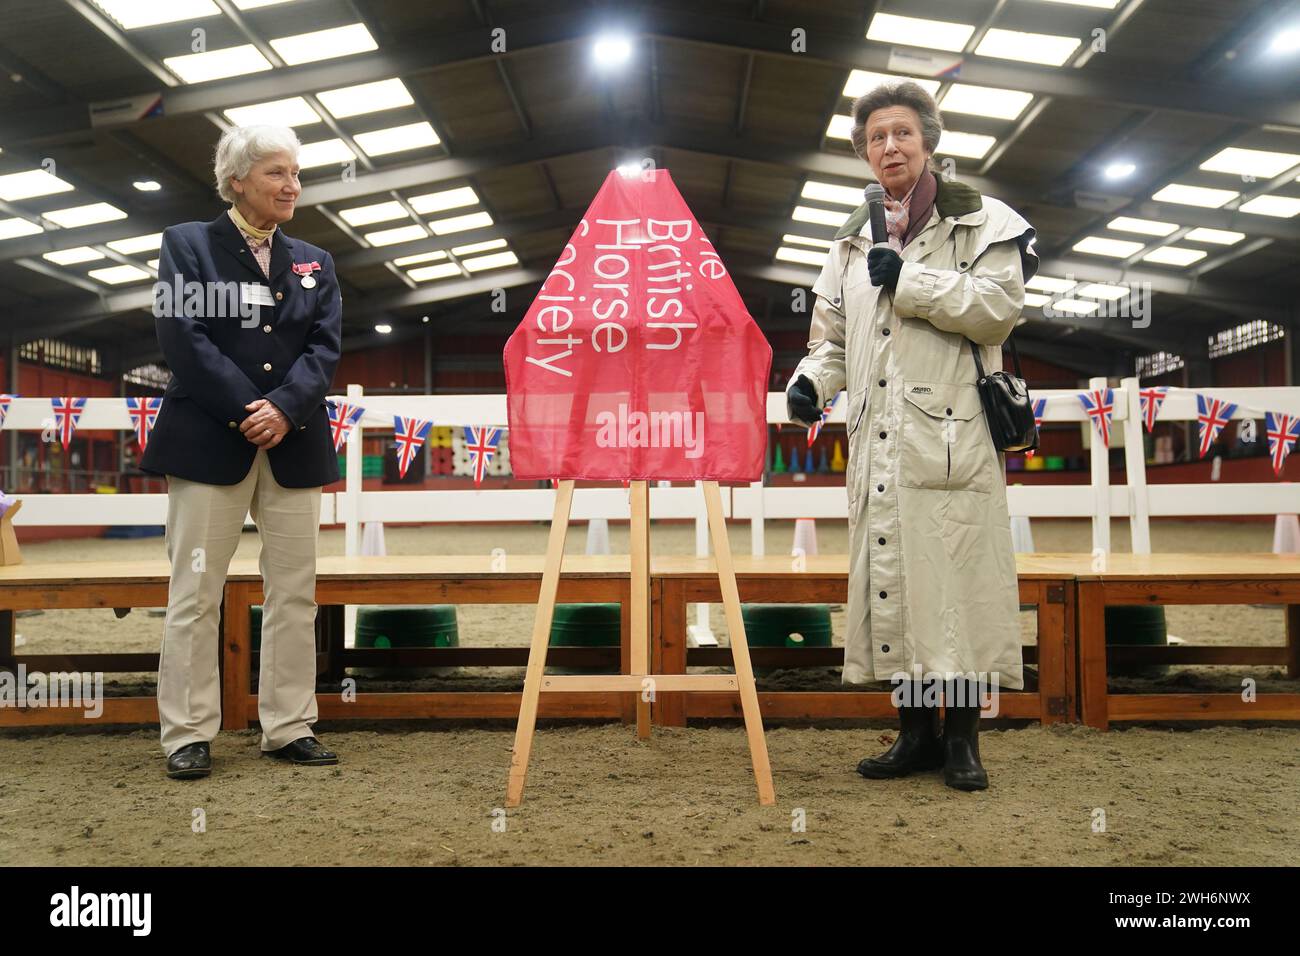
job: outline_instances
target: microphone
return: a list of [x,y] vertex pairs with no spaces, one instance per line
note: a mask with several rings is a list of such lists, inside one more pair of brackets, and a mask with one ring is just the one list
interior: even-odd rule
[[883,187],[877,183],[871,183],[864,188],[864,196],[868,205],[873,247],[887,246],[888,240],[884,202],[885,193]]

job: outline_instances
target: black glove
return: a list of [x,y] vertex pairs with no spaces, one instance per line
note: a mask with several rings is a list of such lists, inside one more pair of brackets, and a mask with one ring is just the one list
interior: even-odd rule
[[801,375],[787,388],[788,415],[789,419],[811,426],[821,419],[822,411],[817,405],[817,398],[814,386],[805,376]]
[[869,250],[867,260],[869,273],[872,285],[883,286],[893,292],[896,288],[903,262],[898,253],[891,248],[880,246]]

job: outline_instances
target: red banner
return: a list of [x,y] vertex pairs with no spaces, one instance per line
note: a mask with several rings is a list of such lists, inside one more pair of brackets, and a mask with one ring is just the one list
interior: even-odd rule
[[758,480],[762,475],[767,438],[766,395],[772,355],[769,344],[747,311],[718,254],[693,217],[666,170],[638,170],[630,175],[611,171],[525,317],[508,342],[504,353],[512,467],[520,478]]

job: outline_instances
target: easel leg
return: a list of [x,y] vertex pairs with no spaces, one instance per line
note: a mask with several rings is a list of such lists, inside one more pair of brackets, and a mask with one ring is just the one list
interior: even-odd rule
[[770,766],[749,650],[742,620],[738,589],[721,502],[719,487],[717,481],[704,481],[703,486],[710,530],[718,571],[721,590],[753,767],[761,805],[768,806],[775,804],[775,798]]
[[[648,494],[648,481],[635,480],[630,483],[631,524],[630,529],[631,576],[630,582],[631,598],[631,675],[649,675],[650,626]],[[650,702],[645,699],[644,692],[638,692],[636,703],[637,735],[639,739],[648,739],[650,735]]]
[[559,481],[540,590],[526,675],[509,772],[506,807],[518,807],[522,801],[527,770],[537,715],[540,691],[557,594],[575,481],[568,479]]

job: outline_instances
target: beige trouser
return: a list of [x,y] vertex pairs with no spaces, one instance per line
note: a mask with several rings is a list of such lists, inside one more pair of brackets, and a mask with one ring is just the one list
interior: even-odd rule
[[260,566],[265,592],[260,651],[259,718],[262,730],[261,750],[274,750],[311,733],[318,715],[315,696],[315,566],[322,488],[284,488],[275,481],[265,450],[259,449],[248,475],[236,485],[213,485],[169,477],[166,541],[171,573],[157,692],[163,750],[169,755],[187,744],[213,741],[221,724],[218,628],[227,569],[239,542],[246,514],[251,513],[261,540]]

